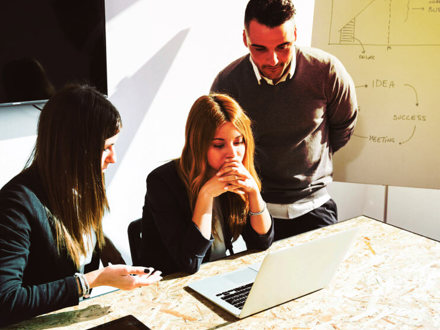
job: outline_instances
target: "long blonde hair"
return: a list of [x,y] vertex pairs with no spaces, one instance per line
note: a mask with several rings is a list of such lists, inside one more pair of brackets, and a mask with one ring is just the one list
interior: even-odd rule
[[[228,122],[232,123],[238,131],[242,134],[246,148],[243,160],[243,164],[255,180],[259,188],[262,188],[254,166],[254,154],[255,146],[251,128],[251,122],[237,102],[229,96],[224,94],[211,94],[199,97],[193,105],[189,113],[185,130],[185,144],[180,158],[178,162],[179,174],[185,184],[189,198],[191,210],[194,210],[196,202],[200,189],[210,178],[208,174],[209,166],[207,162],[207,153],[215,134],[216,130],[221,126]],[[231,234],[234,240],[238,238],[246,221],[249,208],[249,202],[246,196],[240,196],[234,193],[228,192],[220,195],[220,199],[227,223]]]
[[55,231],[58,250],[66,249],[76,266],[79,267],[81,255],[85,255],[88,249],[87,242],[84,237],[91,237],[92,231],[96,232],[98,246],[102,247],[104,243],[102,220],[104,213],[108,208],[103,174],[101,167],[101,161],[105,140],[117,134],[122,127],[120,115],[114,106],[101,94],[92,87],[81,85],[72,85],[64,88],[50,98],[42,110],[38,125],[38,133],[32,160],[30,167],[36,168],[42,181]]

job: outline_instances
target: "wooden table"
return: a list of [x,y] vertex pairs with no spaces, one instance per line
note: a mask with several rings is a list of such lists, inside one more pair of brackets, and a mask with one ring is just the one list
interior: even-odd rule
[[238,268],[262,260],[267,251],[243,254],[203,265],[198,273],[190,276],[169,276],[156,285],[130,291],[118,291],[82,302],[78,306],[66,308],[13,325],[8,329],[86,329],[126,315],[131,314],[153,329],[208,329],[219,328],[242,329],[282,328],[297,329],[413,329],[440,329],[440,243],[435,241],[362,216],[324,228],[296,236],[274,243],[270,250],[274,250],[308,241],[357,226],[360,233],[328,288],[289,302],[241,320],[236,319],[191,291],[187,286],[191,281]]

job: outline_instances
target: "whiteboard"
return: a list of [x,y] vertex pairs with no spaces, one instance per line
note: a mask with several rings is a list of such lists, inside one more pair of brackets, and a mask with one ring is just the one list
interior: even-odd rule
[[354,134],[348,144],[334,154],[334,181],[440,189],[440,0],[315,0],[315,7],[312,40],[312,46],[326,50],[340,59],[354,80],[360,111]]

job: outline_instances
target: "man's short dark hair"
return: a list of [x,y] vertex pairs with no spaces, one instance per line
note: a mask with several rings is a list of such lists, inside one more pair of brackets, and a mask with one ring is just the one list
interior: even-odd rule
[[295,8],[291,0],[250,0],[247,5],[245,12],[245,26],[247,30],[252,19],[256,19],[259,23],[267,26],[273,28],[281,25],[292,18],[295,14]]

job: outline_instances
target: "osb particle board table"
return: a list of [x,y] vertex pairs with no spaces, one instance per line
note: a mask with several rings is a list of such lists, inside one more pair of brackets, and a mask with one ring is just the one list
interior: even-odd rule
[[241,320],[236,319],[188,289],[187,284],[194,280],[236,269],[244,265],[261,261],[267,252],[247,253],[210,263],[203,264],[198,273],[190,276],[179,274],[167,277],[156,285],[130,291],[117,291],[81,302],[78,306],[70,307],[31,319],[9,327],[11,329],[86,329],[126,315],[131,314],[153,329],[206,329],[219,328],[242,329],[281,328],[298,329],[416,329],[440,329],[440,243],[366,217],[361,216],[324,228],[299,235],[274,243],[269,251],[305,242],[337,232],[356,227],[360,229],[359,234],[328,288],[291,301]]

